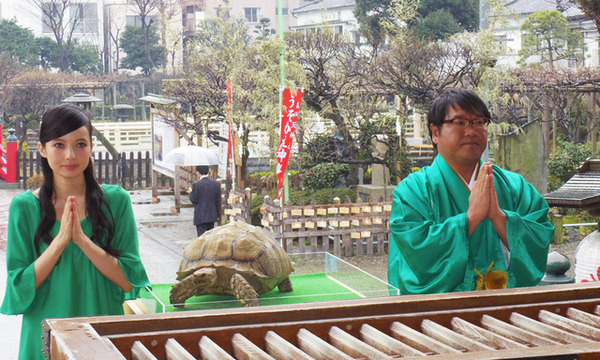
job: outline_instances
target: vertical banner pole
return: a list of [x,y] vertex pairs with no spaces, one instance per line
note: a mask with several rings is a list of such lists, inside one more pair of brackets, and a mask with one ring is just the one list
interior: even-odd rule
[[[282,0],[278,0],[278,11],[279,39],[281,40],[280,53],[280,89],[279,93],[280,115],[283,111],[282,105],[283,99],[282,93],[285,86],[284,54],[283,17],[283,11]],[[287,171],[284,174],[284,183],[283,187],[284,191],[283,198],[281,202],[282,207],[289,199],[289,191]],[[281,125],[283,121],[283,117],[281,117],[280,122],[280,134],[281,132]]]

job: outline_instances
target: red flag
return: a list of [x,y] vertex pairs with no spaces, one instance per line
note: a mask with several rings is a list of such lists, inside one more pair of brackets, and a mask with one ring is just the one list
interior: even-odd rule
[[228,156],[230,164],[230,175],[233,180],[235,177],[234,152],[234,148],[233,133],[231,121],[232,99],[232,90],[231,81],[227,80],[226,84],[227,92],[227,109],[229,121],[228,124],[228,137],[229,141],[228,152]]
[[288,163],[298,117],[303,91],[299,88],[295,95],[291,93],[291,89],[284,89],[282,94],[283,102],[283,108],[281,120],[281,136],[279,145],[276,152],[277,164],[276,174],[278,181],[278,198],[281,198],[283,194],[283,186],[284,174]]

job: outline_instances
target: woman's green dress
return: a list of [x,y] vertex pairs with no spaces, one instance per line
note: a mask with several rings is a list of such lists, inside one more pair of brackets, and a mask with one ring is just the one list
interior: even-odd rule
[[[72,242],[67,245],[60,259],[48,277],[36,291],[35,285],[34,262],[37,258],[34,242],[34,235],[41,218],[39,201],[31,191],[20,194],[12,200],[9,211],[7,246],[7,282],[5,295],[0,312],[8,315],[23,314],[19,358],[23,360],[44,359],[42,352],[42,320],[46,318],[123,314],[123,303],[126,298],[133,298],[141,286],[150,285],[139,255],[137,231],[129,194],[119,186],[111,185],[102,185],[103,193],[115,220],[115,233],[111,246],[121,252],[117,258],[130,283],[134,286],[134,290],[127,294],[102,274],[85,255],[78,246]],[[91,236],[92,232],[91,222],[86,218],[81,221],[82,229],[87,236]],[[57,221],[51,231],[52,238],[58,234],[61,222]],[[41,248],[42,253],[48,246],[43,242]]]

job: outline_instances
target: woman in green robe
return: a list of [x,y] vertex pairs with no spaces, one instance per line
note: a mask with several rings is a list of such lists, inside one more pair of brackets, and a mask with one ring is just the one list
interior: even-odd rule
[[471,91],[463,89],[450,89],[434,102],[428,116],[431,139],[439,152],[432,165],[408,176],[395,188],[390,219],[391,238],[389,252],[388,282],[400,289],[401,294],[430,293],[475,290],[481,287],[477,280],[489,270],[505,273],[503,286],[510,287],[534,286],[538,284],[545,272],[548,249],[554,230],[548,218],[548,205],[541,195],[519,175],[481,161],[481,156],[487,145],[487,129],[490,114],[482,100]]
[[123,314],[123,303],[126,298],[133,298],[140,287],[150,285],[139,255],[136,226],[129,196],[121,187],[110,185],[99,186],[95,180],[91,158],[92,140],[92,125],[83,111],[71,105],[61,105],[46,112],[42,119],[39,149],[42,156],[42,169],[45,179],[40,189],[23,193],[12,199],[9,212],[7,247],[7,264],[8,276],[5,296],[0,310],[4,315],[23,314],[19,359],[44,359],[42,351],[42,320],[46,318]]

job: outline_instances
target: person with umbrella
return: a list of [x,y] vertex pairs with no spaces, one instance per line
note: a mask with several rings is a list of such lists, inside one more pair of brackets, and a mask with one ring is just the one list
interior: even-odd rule
[[190,200],[194,205],[194,214],[193,223],[196,227],[198,236],[200,236],[205,232],[213,228],[215,223],[219,221],[221,216],[221,193],[220,184],[216,181],[208,177],[209,167],[204,165],[200,165],[196,167],[196,173],[199,180],[194,183],[190,190]]

